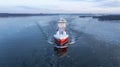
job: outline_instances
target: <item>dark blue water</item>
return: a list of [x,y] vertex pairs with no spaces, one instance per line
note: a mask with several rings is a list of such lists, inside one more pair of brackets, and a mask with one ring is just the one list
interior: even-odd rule
[[71,16],[66,16],[66,20],[68,21],[68,29],[71,33],[70,35],[75,39],[75,43],[68,46],[68,48],[60,49],[53,47],[56,45],[52,44],[49,44],[48,41],[51,40],[52,37],[56,30],[56,24],[59,19],[59,16],[39,16],[35,17],[18,17],[4,18],[0,18],[0,67],[120,67],[120,21],[99,21],[95,19],[89,18],[80,18],[75,16],[69,17]]

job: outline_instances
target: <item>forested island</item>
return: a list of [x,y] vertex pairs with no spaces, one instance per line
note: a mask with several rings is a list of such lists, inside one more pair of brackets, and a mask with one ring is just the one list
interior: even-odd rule
[[120,20],[120,15],[102,15],[100,16],[93,16],[93,18],[97,18],[98,20],[103,21],[108,20],[106,21],[113,20]]

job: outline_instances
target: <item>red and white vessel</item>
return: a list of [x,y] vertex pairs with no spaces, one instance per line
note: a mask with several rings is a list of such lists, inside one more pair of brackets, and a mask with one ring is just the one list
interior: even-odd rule
[[54,33],[54,39],[55,43],[59,46],[64,46],[67,42],[68,44],[69,38],[69,36],[66,32],[66,20],[61,18],[58,22],[58,31],[57,31],[55,35]]

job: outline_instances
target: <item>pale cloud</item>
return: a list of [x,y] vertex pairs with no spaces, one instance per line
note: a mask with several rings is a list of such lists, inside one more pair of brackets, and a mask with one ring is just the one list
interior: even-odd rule
[[[0,0],[0,11],[8,11],[8,10],[4,8],[8,8],[15,11],[16,10],[20,10],[21,8],[21,12],[23,8],[26,12],[29,10],[31,10],[37,12],[41,12],[41,11],[45,12],[49,11],[47,12],[56,12],[61,13],[59,12],[72,13],[120,13],[120,0]],[[3,9],[5,10],[2,10]]]

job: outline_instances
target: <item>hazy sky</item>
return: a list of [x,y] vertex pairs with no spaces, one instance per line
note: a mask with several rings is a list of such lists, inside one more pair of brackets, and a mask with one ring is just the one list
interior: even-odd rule
[[0,12],[8,12],[12,13],[10,12],[14,13],[14,12],[18,13],[22,12],[21,13],[39,13],[41,12],[46,13],[50,12],[48,13],[55,13],[53,12],[60,13],[65,13],[63,12],[68,13],[120,13],[120,0],[0,0]]

